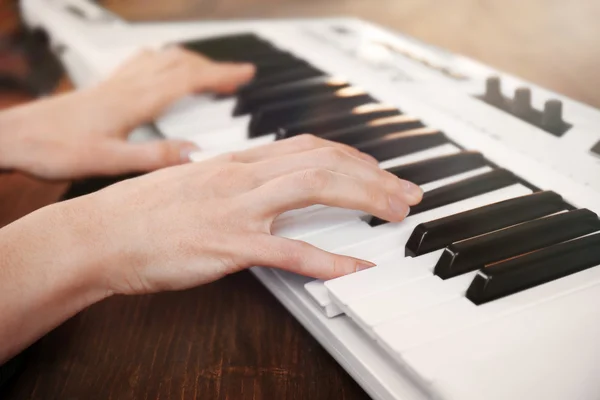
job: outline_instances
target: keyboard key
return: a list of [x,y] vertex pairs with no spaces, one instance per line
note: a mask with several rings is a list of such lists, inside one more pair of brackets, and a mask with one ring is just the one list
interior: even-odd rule
[[417,256],[446,247],[455,242],[545,216],[567,209],[568,205],[563,200],[561,196],[553,192],[546,191],[508,200],[421,224],[416,227],[406,245],[406,255]]
[[252,116],[249,126],[249,137],[255,137],[276,132],[281,128],[294,124],[304,120],[322,117],[348,111],[356,107],[364,104],[376,102],[377,101],[363,90],[352,87],[348,87],[340,90],[333,94],[329,94],[313,96],[299,100],[289,100],[276,105],[271,105],[260,110]]
[[[404,257],[404,245],[414,227],[421,223],[497,202],[531,193],[530,189],[520,184],[516,184],[511,186],[477,196],[416,215],[407,217],[403,222],[383,225],[374,229],[365,224],[352,227],[346,226],[336,232],[325,235],[315,235],[320,237],[305,237],[301,239],[326,250],[345,255],[385,263],[385,268],[407,268],[412,259]],[[357,299],[370,295],[378,291],[383,291],[403,283],[399,276],[394,275],[388,279],[384,273],[380,275],[379,265],[373,268],[325,282],[342,304],[346,304]],[[439,256],[430,254],[419,258],[434,257],[425,268],[421,268],[426,276],[433,276],[433,270],[435,263]],[[395,264],[387,257],[397,256]],[[373,280],[372,285],[367,284],[363,287],[362,283]],[[391,249],[397,249],[392,253],[388,253]],[[383,253],[383,259],[379,259]]]
[[390,159],[441,145],[449,142],[447,137],[441,131],[431,128],[419,128],[411,130],[389,134],[376,139],[360,143],[355,146],[357,149],[374,157],[380,161],[385,161]]
[[261,89],[278,85],[312,78],[325,75],[325,73],[311,66],[304,66],[281,72],[268,77],[264,77],[261,79],[254,79],[249,83],[238,89],[237,94],[240,97],[249,95],[254,92]]
[[244,54],[255,53],[261,50],[272,52],[276,50],[270,43],[263,39],[252,33],[239,34],[200,39],[183,42],[182,46],[192,51],[198,52],[211,58],[216,59],[223,57],[229,54],[244,53]]
[[303,60],[292,57],[274,57],[269,59],[259,60],[252,62],[256,69],[255,74],[255,79],[262,79],[284,71],[310,66],[310,64]]
[[380,118],[395,116],[401,114],[399,110],[393,106],[389,105],[375,103],[357,107],[349,111],[333,115],[306,121],[301,121],[296,124],[290,125],[278,132],[278,136],[282,138],[287,138],[305,133],[310,133],[314,135],[320,136],[328,132],[346,128]]
[[424,127],[423,123],[417,118],[405,115],[394,116],[378,119],[360,125],[342,129],[321,135],[324,139],[352,145],[371,140],[393,133],[404,132],[410,130]]
[[488,264],[503,260],[523,254],[600,230],[600,221],[596,214],[586,209],[581,209],[546,217],[452,244],[446,248],[435,267],[435,274],[445,279],[482,268]]
[[374,329],[377,336],[390,350],[392,354],[400,354],[414,347],[460,332],[467,333],[475,330],[477,326],[487,321],[520,311],[535,305],[570,293],[580,288],[600,282],[600,268],[592,268],[560,279],[513,294],[479,306],[462,296],[439,306],[430,308],[419,313],[391,320],[387,323],[379,325]]
[[[517,183],[517,178],[510,172],[504,169],[497,169],[491,172],[457,182],[453,184],[444,186],[425,193],[420,203],[412,207],[410,214],[413,215],[462,200],[471,197],[508,186]],[[373,216],[370,222],[370,226],[378,226],[389,222]]]
[[420,185],[441,179],[485,166],[487,162],[481,153],[473,151],[464,151],[457,154],[435,158],[392,168],[387,169],[387,171],[403,179],[414,183]]
[[[598,371],[597,355],[600,350],[596,344],[600,331],[600,325],[597,321],[594,305],[600,302],[599,268],[595,267],[536,288],[544,288],[570,281],[561,291],[553,293],[546,297],[538,297],[536,301],[507,314],[488,320],[481,324],[456,331],[402,352],[401,359],[423,379],[434,382],[453,398],[463,398],[449,391],[451,380],[444,378],[450,375],[454,379],[474,376],[478,377],[476,392],[471,391],[471,399],[554,399],[595,398],[597,393],[592,372]],[[508,385],[498,385],[499,367],[502,372],[502,380],[509,376]],[[552,378],[559,377],[564,385],[547,385]],[[507,300],[530,292],[526,291],[500,300]],[[472,309],[482,309],[497,302],[492,302]],[[460,371],[460,377],[456,377],[455,371]]]
[[554,280],[573,274],[600,264],[600,233],[562,243],[512,259],[487,266],[477,274],[466,293],[466,297],[478,305]]
[[246,94],[240,94],[236,105],[233,112],[234,117],[254,112],[263,107],[291,99],[300,99],[305,97],[336,92],[338,90],[349,86],[349,84],[345,79],[330,77],[318,77],[289,83],[282,84],[272,87],[268,87]]

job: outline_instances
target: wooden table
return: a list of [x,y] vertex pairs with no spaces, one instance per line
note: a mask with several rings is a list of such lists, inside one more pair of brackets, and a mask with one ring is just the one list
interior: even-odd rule
[[[369,398],[319,345],[249,273],[245,272],[193,290],[136,297],[116,297],[90,307],[42,339],[29,350],[26,367],[2,398],[7,399],[290,399],[364,399]],[[107,6],[134,20],[155,19],[354,15],[403,31],[429,42],[470,56],[600,108],[600,75],[596,72],[600,61],[600,27],[595,17],[600,14],[600,3],[589,0],[564,2],[539,0],[450,0],[443,2],[431,0],[341,0],[324,2],[317,0],[174,0],[165,2],[106,0]],[[40,193],[46,202],[58,196],[66,187],[17,177],[22,186],[0,182],[0,204],[20,204],[8,219],[39,206]],[[11,201],[2,203],[12,191]]]

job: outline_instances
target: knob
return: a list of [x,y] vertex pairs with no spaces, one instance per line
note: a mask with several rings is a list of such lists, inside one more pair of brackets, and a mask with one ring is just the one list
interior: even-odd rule
[[552,132],[559,131],[563,128],[564,124],[565,124],[562,118],[562,102],[558,100],[554,99],[552,100],[548,100],[545,105],[542,117],[542,126],[546,129]]
[[522,87],[517,89],[516,89],[514,98],[512,106],[512,110],[513,114],[519,117],[526,117],[530,116],[532,112],[531,101],[531,90],[528,88]]
[[490,77],[486,80],[486,90],[484,95],[483,100],[490,104],[502,107],[505,105],[505,100],[501,92],[501,81],[499,77],[494,76]]

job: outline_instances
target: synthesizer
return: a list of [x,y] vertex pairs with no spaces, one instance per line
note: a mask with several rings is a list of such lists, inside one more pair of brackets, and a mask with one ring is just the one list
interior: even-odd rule
[[258,67],[255,79],[232,96],[197,95],[180,100],[152,124],[132,132],[132,141],[164,137],[192,139],[204,150],[194,155],[195,161],[307,133],[354,146],[378,159],[382,168],[423,187],[424,197],[403,222],[391,223],[357,211],[317,205],[283,214],[274,222],[274,234],[311,243],[326,250],[374,261],[378,266],[326,282],[258,266],[251,271],[374,399],[391,399],[598,399],[600,389],[594,382],[600,371],[600,311],[600,218],[600,111],[465,57],[442,50],[361,20],[346,18],[220,22],[127,23],[93,3],[81,0],[22,0],[21,7],[29,28],[44,30],[75,83],[82,88],[99,80],[139,49],[175,43],[218,60],[253,62]]

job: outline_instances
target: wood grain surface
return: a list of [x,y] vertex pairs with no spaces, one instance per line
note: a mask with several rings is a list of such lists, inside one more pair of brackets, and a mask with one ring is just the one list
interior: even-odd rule
[[[25,369],[0,397],[6,399],[362,399],[369,398],[319,345],[249,273],[245,272],[190,291],[135,297],[116,297],[90,307],[49,334],[28,350]],[[105,0],[105,5],[132,20],[209,19],[346,15],[361,17],[409,34],[433,44],[467,55],[600,108],[600,79],[596,69],[600,62],[600,3],[589,0],[449,0],[442,2],[431,0],[180,0],[161,1],[139,0]],[[20,185],[0,179],[0,221],[7,221],[58,198],[66,184],[50,184],[19,176]],[[0,94],[0,101],[5,106],[19,100]],[[0,26],[15,23],[3,18]],[[0,16],[9,15],[0,6]]]

